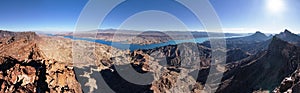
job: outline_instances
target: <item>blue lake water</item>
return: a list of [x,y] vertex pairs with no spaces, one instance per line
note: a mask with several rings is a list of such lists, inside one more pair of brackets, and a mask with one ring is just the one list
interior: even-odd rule
[[[144,45],[136,44],[129,44],[118,42],[114,42],[102,40],[87,38],[79,38],[71,36],[64,36],[65,38],[69,38],[75,40],[83,40],[87,41],[94,42],[110,46],[120,49],[124,50],[129,49],[131,51],[139,49],[151,49],[164,46],[171,45],[175,45],[181,43],[189,42],[198,43],[202,43],[210,39],[208,37],[200,38],[185,40],[172,40],[167,42],[154,44],[148,44]],[[232,37],[224,37],[227,38],[233,38],[234,36]]]

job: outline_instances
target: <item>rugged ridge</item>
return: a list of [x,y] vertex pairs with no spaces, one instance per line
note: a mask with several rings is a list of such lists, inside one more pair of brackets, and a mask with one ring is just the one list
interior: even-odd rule
[[246,92],[246,93],[258,90],[267,90],[272,91],[277,86],[278,86],[283,79],[295,71],[299,64],[300,52],[300,48],[286,42],[274,36],[268,48],[268,50],[261,52],[240,63],[239,66],[230,70],[225,73],[223,78],[222,80],[223,82],[218,90],[218,92],[232,93],[233,92]]
[[298,35],[293,33],[286,29],[284,30],[286,31],[279,33],[281,34],[276,34],[275,37],[277,37],[283,40],[296,45],[299,46],[300,46],[300,36],[298,36]]
[[0,49],[0,60],[0,65],[1,69],[0,74],[0,86],[1,84],[0,92],[19,92],[23,93],[38,92],[68,92],[81,93],[80,84],[77,82],[73,68],[66,64],[58,62],[53,59],[48,59],[40,49],[36,41],[41,38],[33,32],[14,32],[0,31],[1,40]]

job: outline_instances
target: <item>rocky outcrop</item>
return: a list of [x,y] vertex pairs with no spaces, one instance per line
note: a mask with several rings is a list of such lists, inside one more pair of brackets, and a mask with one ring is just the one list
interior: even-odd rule
[[1,87],[1,92],[20,92],[24,93],[33,92],[44,91],[48,90],[42,87],[44,86],[37,87],[36,84],[39,82],[39,84],[44,83],[41,79],[41,77],[39,81],[39,76],[38,75],[40,74],[35,67],[37,67],[41,65],[36,63],[38,62],[33,62],[33,61],[26,63],[24,63],[20,62],[13,58],[9,57],[1,57],[1,63],[0,67],[1,67],[0,77],[1,83],[0,81]]
[[32,32],[12,32],[0,31],[0,37],[2,35],[1,42],[8,42],[6,43],[1,43],[0,46],[0,70],[1,68],[0,75],[0,91],[8,93],[17,92],[25,93],[40,92],[44,93],[47,92],[55,93],[62,92],[66,92],[81,93],[80,85],[77,81],[72,67],[68,64],[59,62],[54,59],[48,59],[40,49],[37,42],[41,38]]
[[82,90],[80,85],[76,78],[75,71],[74,73],[73,67],[67,64],[59,62],[52,60],[46,60],[45,62],[46,70],[45,68],[46,73],[45,78],[47,84],[48,84],[47,88],[48,86],[50,93],[54,92],[58,93],[59,92],[68,92],[77,93],[81,93]]
[[162,76],[159,79],[159,80],[153,82],[151,89],[156,93],[171,93],[170,89],[175,86],[176,83],[178,79],[177,79],[179,75],[179,74],[173,71],[166,71],[168,72],[163,72]]
[[278,87],[273,90],[274,93],[281,93],[285,92],[292,93],[292,92],[294,93],[298,93],[299,91],[299,80],[300,78],[299,73],[299,69],[295,71],[295,72],[288,76],[283,80],[282,81]]
[[1,92],[19,92],[23,93],[34,92],[49,92],[53,93],[64,92],[71,92],[76,93],[81,92],[81,90],[79,85],[76,81],[75,75],[72,69],[69,69],[64,66],[66,65],[60,65],[60,66],[56,63],[51,63],[54,61],[50,60],[36,60],[28,59],[30,60],[19,61],[13,58],[9,57],[2,57],[1,60],[1,76],[0,80],[2,81],[1,84]]

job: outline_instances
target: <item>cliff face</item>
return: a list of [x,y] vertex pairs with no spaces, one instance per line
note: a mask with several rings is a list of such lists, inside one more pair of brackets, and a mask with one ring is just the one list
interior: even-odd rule
[[75,78],[75,74],[72,67],[69,67],[67,64],[58,62],[52,59],[48,59],[40,49],[36,41],[40,39],[35,33],[31,32],[15,32],[17,33],[12,32],[0,31],[1,40],[0,49],[0,69],[1,67],[0,74],[0,91],[5,93],[14,92],[28,93],[29,92],[72,92],[81,93],[80,85]]

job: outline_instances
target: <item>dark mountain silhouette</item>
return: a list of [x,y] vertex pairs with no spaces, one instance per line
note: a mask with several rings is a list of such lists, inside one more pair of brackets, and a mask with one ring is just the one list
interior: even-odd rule
[[240,49],[234,49],[227,51],[227,56],[226,61],[227,59],[226,63],[228,63],[238,61],[249,56],[249,54],[245,52]]
[[300,59],[300,48],[286,42],[276,37],[273,37],[271,42],[267,50],[259,53],[241,62],[234,68],[233,68],[225,73],[223,78],[222,80],[223,82],[218,90],[218,92],[227,93],[247,93],[252,92],[259,89],[272,91],[276,87],[277,87],[284,78],[289,75],[295,71],[299,63]]

